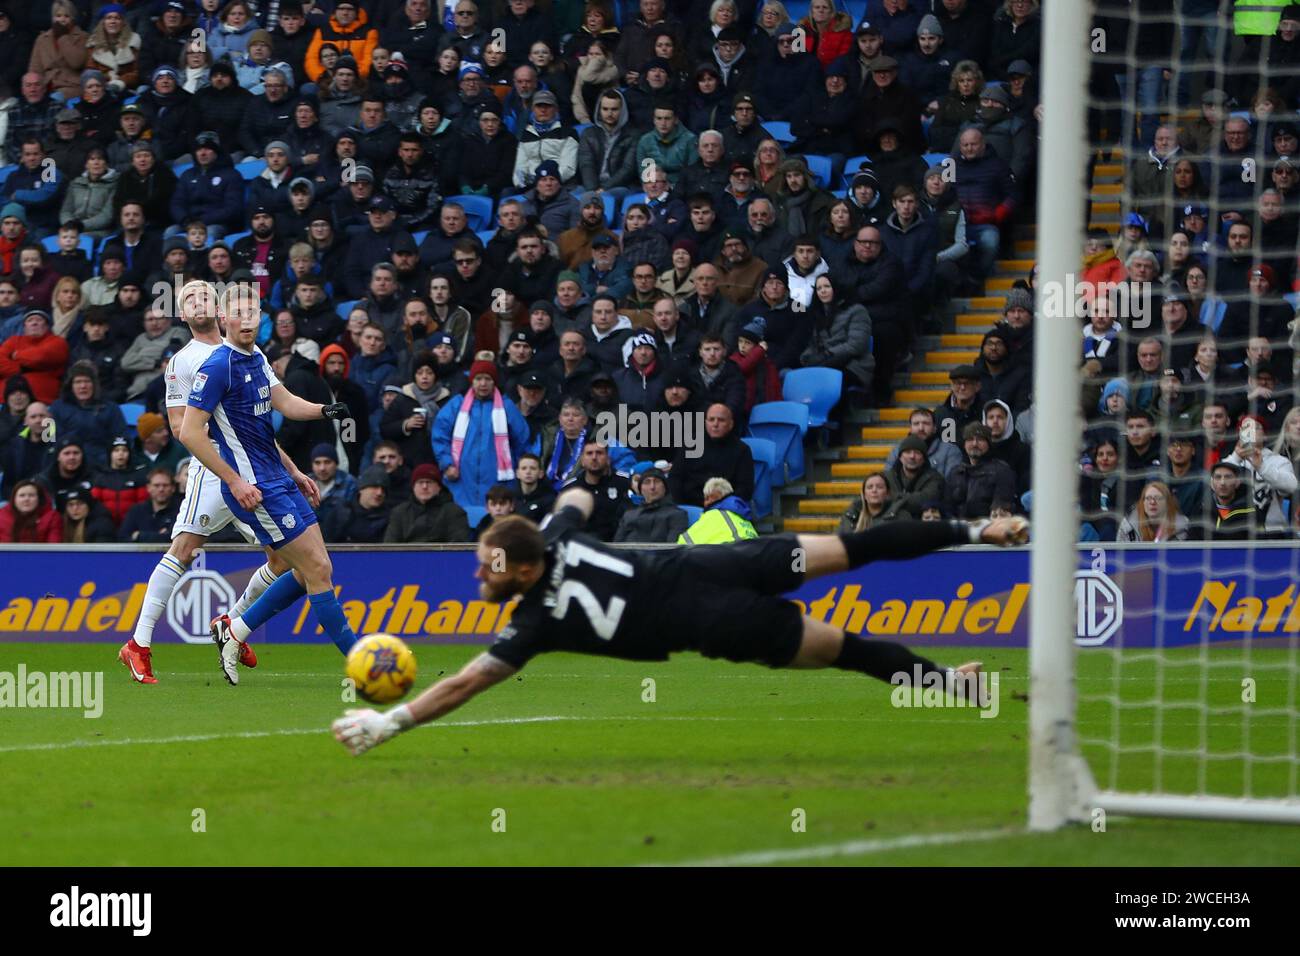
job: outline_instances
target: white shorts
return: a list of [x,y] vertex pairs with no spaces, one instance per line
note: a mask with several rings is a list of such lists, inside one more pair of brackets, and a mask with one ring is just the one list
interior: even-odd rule
[[178,518],[173,526],[172,539],[182,533],[187,532],[207,537],[233,523],[240,534],[248,543],[257,544],[257,540],[251,528],[233,514],[223,496],[221,481],[196,458],[191,458],[187,487]]

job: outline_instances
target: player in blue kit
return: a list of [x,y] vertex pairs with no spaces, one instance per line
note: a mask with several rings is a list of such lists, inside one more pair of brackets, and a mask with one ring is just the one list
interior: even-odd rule
[[223,484],[222,492],[234,515],[251,527],[260,542],[272,548],[297,574],[282,574],[243,615],[232,618],[224,615],[213,622],[213,638],[219,649],[222,672],[231,685],[239,683],[238,662],[244,641],[257,627],[307,594],[319,623],[344,654],[356,640],[333,591],[331,563],[313,509],[303,490],[285,468],[275,442],[272,410],[294,420],[341,419],[351,414],[344,403],[324,405],[305,401],[289,392],[279,381],[264,355],[254,346],[262,315],[256,286],[240,284],[225,287],[217,306],[225,325],[225,338],[196,373],[181,430],[180,440]]

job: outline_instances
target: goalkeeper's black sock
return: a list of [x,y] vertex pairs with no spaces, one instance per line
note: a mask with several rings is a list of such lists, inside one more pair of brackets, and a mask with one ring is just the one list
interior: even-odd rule
[[915,681],[923,680],[927,674],[936,673],[946,676],[947,669],[915,654],[903,645],[893,642],[865,639],[858,635],[845,632],[842,650],[832,666],[840,669],[860,672],[889,683],[894,676],[901,673],[907,676],[905,684],[910,685]]
[[971,532],[968,523],[955,521],[898,521],[886,523],[858,532],[843,533],[839,536],[846,550],[850,568],[857,568],[874,560],[903,560],[917,557],[945,547],[971,543]]

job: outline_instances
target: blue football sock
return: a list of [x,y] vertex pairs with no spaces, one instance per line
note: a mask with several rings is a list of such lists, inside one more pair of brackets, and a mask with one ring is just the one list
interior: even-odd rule
[[285,572],[278,577],[241,617],[244,624],[252,631],[263,625],[276,614],[290,607],[306,594],[305,588],[298,581],[292,572]]
[[334,592],[330,590],[309,596],[309,600],[318,622],[343,654],[347,654],[357,639],[348,622]]

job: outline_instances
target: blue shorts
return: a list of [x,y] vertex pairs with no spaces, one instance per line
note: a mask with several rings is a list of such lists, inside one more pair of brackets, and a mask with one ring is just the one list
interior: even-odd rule
[[262,495],[262,502],[256,509],[249,511],[240,505],[226,485],[222,485],[222,494],[233,514],[251,528],[260,543],[278,549],[291,542],[311,526],[317,524],[317,516],[310,504],[292,480],[286,477],[256,485]]

